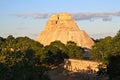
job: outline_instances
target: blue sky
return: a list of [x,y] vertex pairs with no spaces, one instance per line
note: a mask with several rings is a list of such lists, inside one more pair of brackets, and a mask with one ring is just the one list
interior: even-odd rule
[[0,36],[2,37],[6,37],[9,35],[13,35],[14,37],[23,36],[27,36],[33,39],[35,39],[37,35],[38,34],[44,29],[46,21],[52,13],[66,12],[70,13],[75,20],[78,25],[80,29],[85,30],[91,37],[95,38],[99,38],[107,36],[111,36],[115,35],[120,28],[120,0],[97,0],[1,0],[0,3]]

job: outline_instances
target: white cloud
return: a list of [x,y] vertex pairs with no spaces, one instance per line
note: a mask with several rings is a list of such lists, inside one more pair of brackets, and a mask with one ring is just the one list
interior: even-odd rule
[[27,14],[11,14],[14,16],[26,18],[31,17],[37,19],[43,19],[48,18],[49,14],[47,13],[31,13]]
[[76,13],[72,13],[72,17],[76,20],[91,20],[102,19],[104,21],[111,21],[113,16],[119,16],[120,18],[120,11],[116,12],[98,12],[94,13],[90,12],[82,12]]
[[[92,21],[90,20],[102,19],[104,21],[111,21],[113,16],[117,16],[120,17],[120,11],[116,11],[118,12],[94,12],[96,13],[92,12],[83,12],[71,13],[72,17],[76,20],[89,20]],[[13,14],[14,16],[21,17],[25,18],[30,17],[37,19],[45,19],[49,17],[52,13],[31,13],[27,14]]]
[[116,34],[115,32],[105,32],[107,33],[102,33],[90,34],[91,37],[95,39],[97,39],[104,38],[108,36],[114,37]]

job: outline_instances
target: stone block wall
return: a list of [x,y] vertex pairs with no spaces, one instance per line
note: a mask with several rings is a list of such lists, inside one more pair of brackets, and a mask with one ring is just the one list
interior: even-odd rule
[[91,70],[92,71],[96,71],[94,72],[98,71],[98,68],[97,68],[100,63],[98,62],[86,60],[81,60],[69,59],[70,63],[70,65],[68,66],[64,65],[65,68],[69,70],[74,72],[83,71]]

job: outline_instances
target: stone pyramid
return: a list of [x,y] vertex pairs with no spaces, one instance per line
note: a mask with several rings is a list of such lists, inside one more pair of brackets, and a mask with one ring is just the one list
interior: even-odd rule
[[66,13],[58,13],[60,14],[55,14],[51,15],[49,20],[47,22],[44,30],[39,34],[38,33],[37,40],[37,41],[43,44],[44,45],[48,45],[52,42],[56,40],[58,40],[64,43],[65,45],[67,42],[68,41],[75,41],[73,42],[77,43],[78,46],[89,48],[94,45],[94,42],[92,40],[84,30],[80,30],[75,22],[72,18],[70,14]]

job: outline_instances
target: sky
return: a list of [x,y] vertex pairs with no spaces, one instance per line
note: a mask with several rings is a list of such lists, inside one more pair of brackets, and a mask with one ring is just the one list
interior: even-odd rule
[[5,38],[10,35],[11,35],[15,36],[13,37],[28,36],[29,38],[36,39],[37,35],[44,29],[46,22],[49,18],[50,15],[54,13],[67,12],[71,14],[73,18],[76,22],[80,29],[85,30],[89,36],[90,34],[90,36],[95,39],[102,38],[108,36],[114,36],[120,29],[120,0],[1,0],[0,3],[0,36]]

